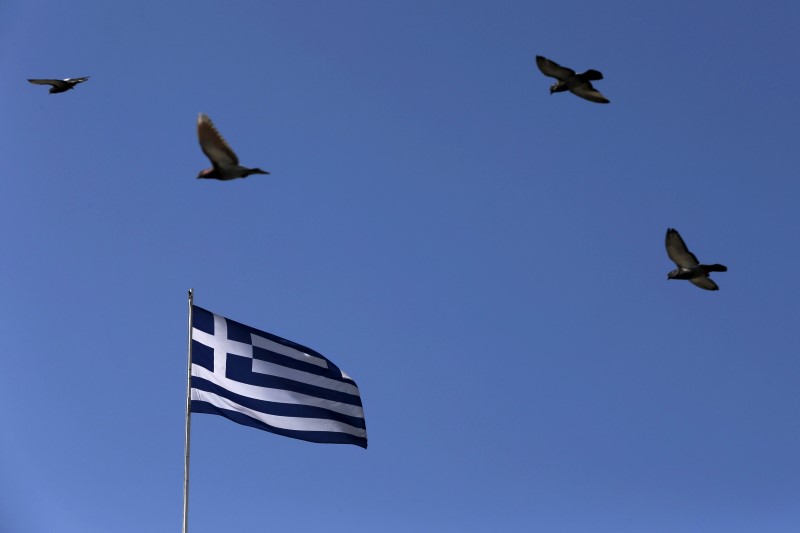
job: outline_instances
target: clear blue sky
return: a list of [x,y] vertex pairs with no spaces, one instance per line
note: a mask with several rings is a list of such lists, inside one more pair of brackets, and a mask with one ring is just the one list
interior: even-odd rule
[[[0,376],[0,530],[16,533],[173,532],[181,523],[186,345],[186,291],[193,286],[199,306],[319,350],[359,382],[370,440],[369,450],[286,439],[204,414],[193,417],[190,531],[472,532],[531,531],[554,533],[793,532],[800,530],[800,390],[797,148],[800,8],[796,2],[520,2],[459,1],[135,2],[6,0],[0,4],[0,148],[5,166],[0,186],[0,333],[3,361]],[[194,179],[209,163],[199,149],[194,125],[199,112],[208,113],[244,163],[273,173],[225,183]],[[727,264],[730,272],[714,274],[719,293],[665,278],[672,267],[663,245],[667,227],[676,227],[702,261]],[[606,77],[595,84],[612,102],[599,106],[566,93],[551,95],[533,60],[538,53],[577,70],[599,69]],[[26,77],[92,77],[69,93],[51,95]]]

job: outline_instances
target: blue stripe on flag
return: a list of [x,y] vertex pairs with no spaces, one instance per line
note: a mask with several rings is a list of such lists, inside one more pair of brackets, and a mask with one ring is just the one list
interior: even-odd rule
[[252,372],[253,361],[243,357],[229,356],[227,364],[227,377],[238,382],[266,388],[278,389],[296,392],[332,401],[361,406],[360,397],[353,395],[284,378]]
[[210,347],[193,340],[192,343],[192,364],[201,366],[212,372],[214,369],[214,350]]
[[314,431],[298,431],[272,427],[259,421],[237,412],[233,411],[223,411],[208,403],[193,400],[191,403],[191,411],[194,413],[204,413],[220,415],[225,417],[237,423],[281,435],[297,439],[318,443],[353,444],[367,449],[367,439],[343,433],[338,433]]
[[290,404],[260,400],[234,393],[196,375],[192,380],[192,388],[212,393],[220,397],[228,399],[238,404],[258,412],[279,416],[323,419],[329,418],[360,429],[366,429],[364,419],[332,411],[328,409],[306,405]]

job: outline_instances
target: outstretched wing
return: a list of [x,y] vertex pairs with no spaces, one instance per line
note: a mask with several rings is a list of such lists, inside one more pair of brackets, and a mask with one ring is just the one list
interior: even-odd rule
[[689,281],[695,285],[703,289],[710,290],[719,290],[719,288],[715,282],[711,279],[707,277],[698,277],[696,278],[691,278]]
[[574,70],[562,66],[542,56],[536,55],[536,62],[538,67],[543,74],[561,81],[565,81],[572,76],[576,74]]
[[56,87],[65,87],[66,83],[62,80],[52,79],[28,79],[29,83],[40,85],[50,85]]
[[239,161],[237,156],[216,129],[208,116],[201,113],[198,118],[197,127],[199,141],[202,151],[210,160],[215,167],[225,167],[238,165]]
[[[669,257],[678,267],[685,268],[690,268],[699,264],[699,262],[694,254],[689,251],[679,233],[675,229],[669,228],[667,231],[665,240],[667,252]],[[692,282],[697,284],[693,278]]]
[[90,78],[87,76],[88,77],[72,78],[68,78],[62,81],[75,85],[86,81]]
[[610,101],[594,88],[592,84],[588,81],[584,81],[584,82],[570,89],[574,94],[590,101],[598,103],[610,103]]

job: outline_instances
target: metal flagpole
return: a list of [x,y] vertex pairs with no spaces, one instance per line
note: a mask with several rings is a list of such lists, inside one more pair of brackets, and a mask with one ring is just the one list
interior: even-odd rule
[[191,379],[192,349],[192,320],[193,298],[193,289],[189,289],[188,294],[188,352],[187,375],[186,407],[185,420],[185,447],[184,470],[183,501],[183,521],[182,532],[187,533],[188,529],[188,503],[189,481],[190,432]]

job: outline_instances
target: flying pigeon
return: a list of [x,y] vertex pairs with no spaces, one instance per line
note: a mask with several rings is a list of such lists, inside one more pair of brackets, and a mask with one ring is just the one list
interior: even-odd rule
[[252,174],[269,174],[269,172],[256,168],[240,167],[238,158],[216,129],[209,117],[201,113],[198,118],[197,127],[199,142],[202,150],[212,163],[213,167],[200,172],[197,178],[224,180],[229,180],[246,177]]
[[541,72],[547,76],[554,78],[558,81],[550,87],[550,94],[557,92],[562,92],[568,90],[574,94],[590,101],[598,103],[609,103],[609,100],[592,86],[591,81],[602,80],[603,76],[601,72],[591,69],[581,74],[577,74],[571,69],[563,67],[548,59],[537,55],[536,60],[537,65]]
[[705,265],[700,264],[695,255],[689,251],[683,240],[677,230],[669,228],[666,234],[666,247],[668,255],[678,268],[668,273],[668,279],[675,279],[688,280],[695,285],[706,290],[720,290],[715,282],[708,277],[710,272],[727,272],[727,267],[720,264]]
[[83,77],[79,78],[67,78],[62,80],[52,79],[28,79],[29,83],[40,85],[52,85],[48,93],[61,93],[74,88],[78,84],[87,81],[90,77]]

